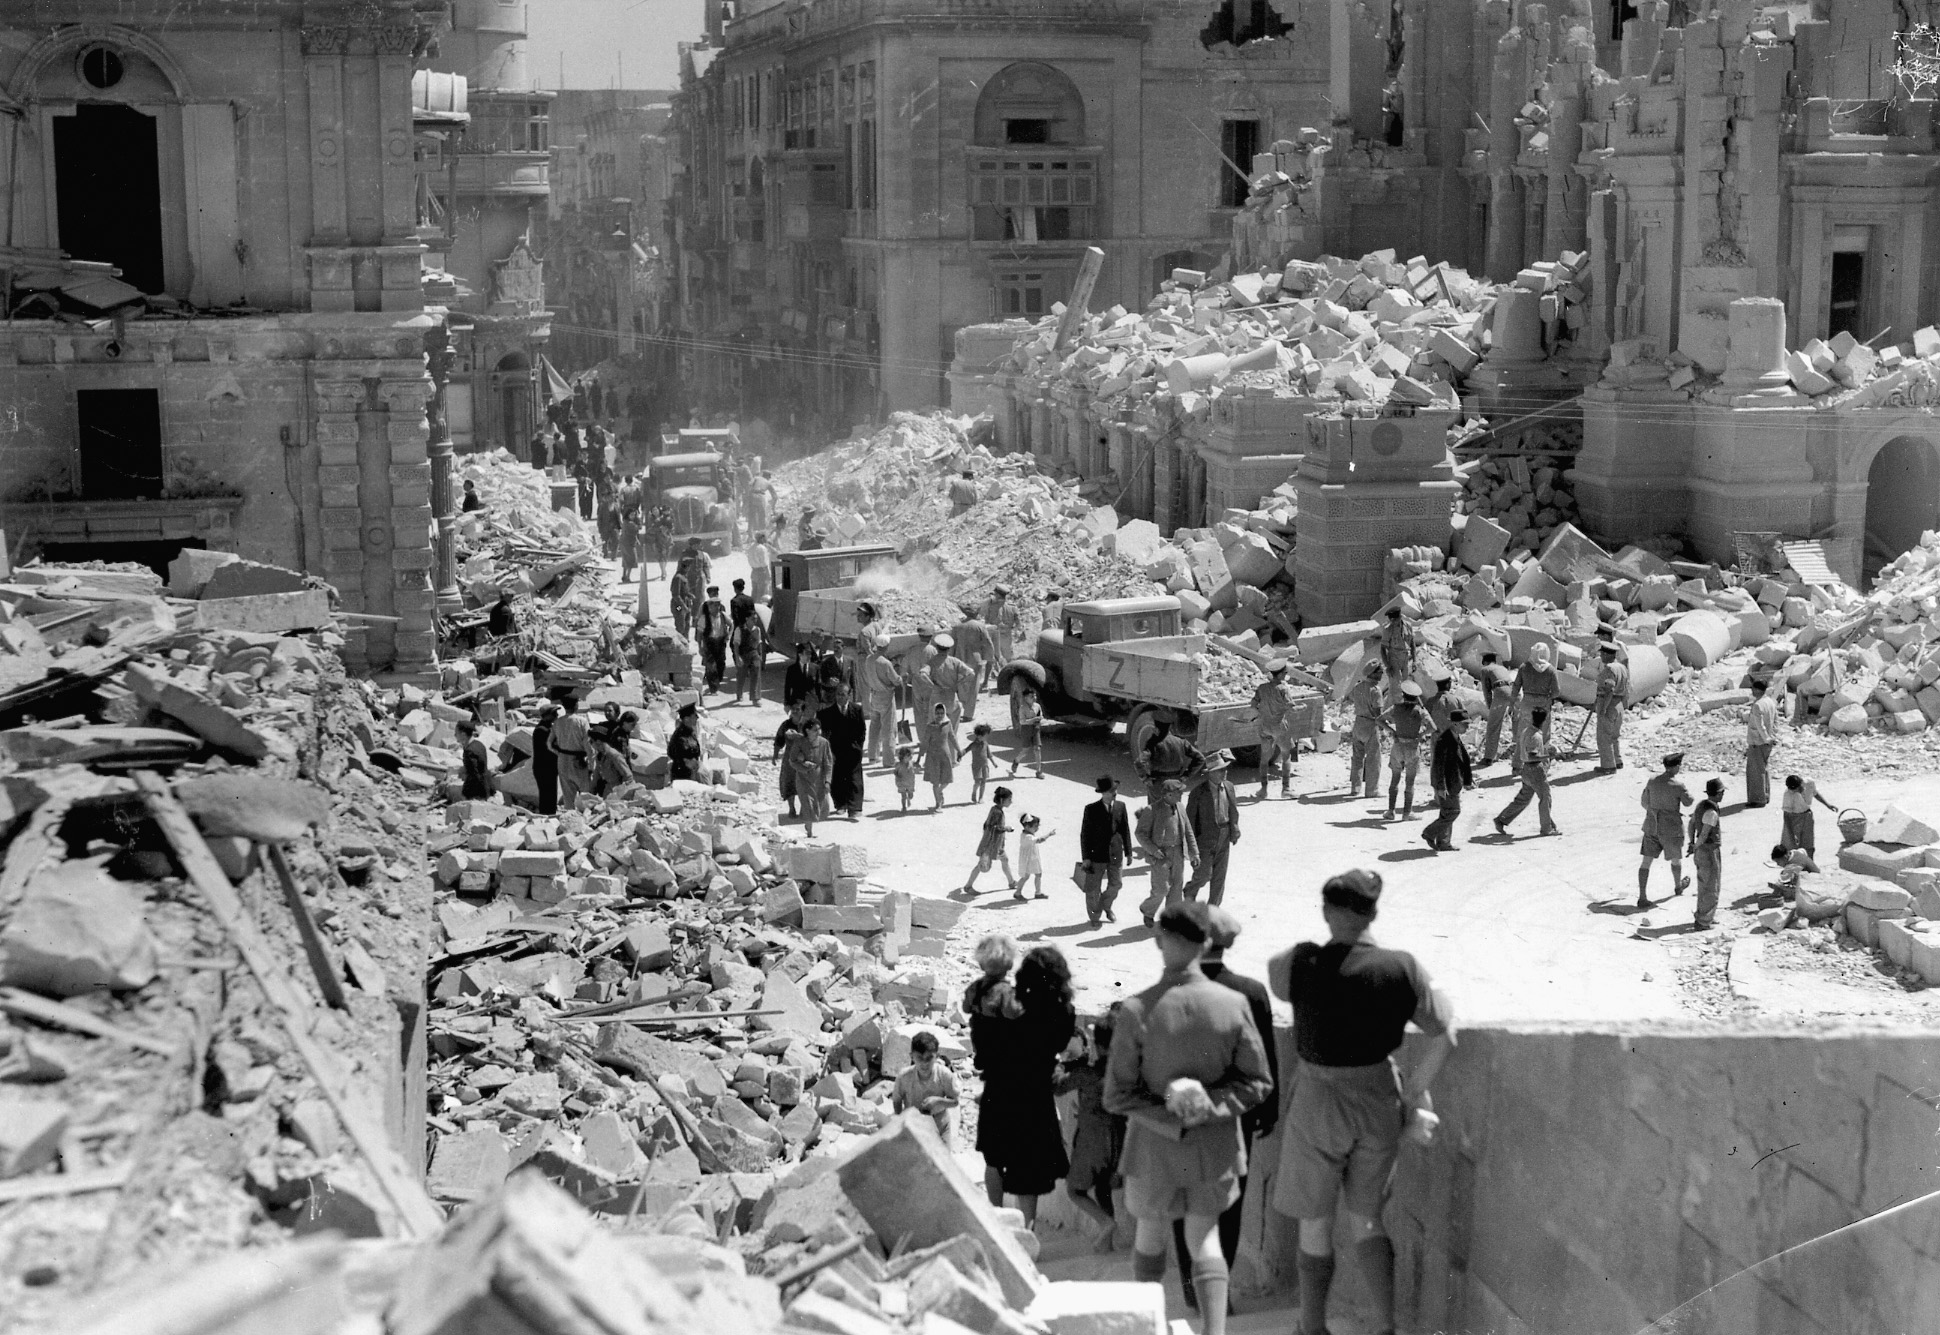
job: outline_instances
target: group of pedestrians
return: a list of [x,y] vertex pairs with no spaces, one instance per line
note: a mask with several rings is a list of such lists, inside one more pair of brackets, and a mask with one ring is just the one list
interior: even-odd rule
[[[1428,1089],[1456,1042],[1453,1015],[1416,959],[1378,945],[1370,935],[1383,887],[1379,874],[1357,869],[1329,879],[1320,893],[1327,940],[1305,942],[1271,960],[1266,984],[1238,973],[1224,963],[1242,928],[1222,907],[1187,900],[1163,907],[1152,936],[1162,964],[1158,981],[1110,1009],[1084,1032],[1075,1013],[1070,969],[1058,948],[1043,944],[1022,955],[1010,937],[988,936],[976,948],[981,975],[965,992],[975,1065],[983,1080],[976,1139],[992,1204],[1011,1200],[1030,1222],[1060,1179],[1076,1208],[1101,1223],[1113,1223],[1120,1208],[1134,1220],[1133,1274],[1139,1281],[1160,1282],[1176,1255],[1182,1287],[1206,1335],[1224,1335],[1244,1195],[1256,1140],[1284,1127],[1271,1207],[1298,1221],[1301,1330],[1320,1335],[1333,1278],[1336,1208],[1344,1202],[1355,1262],[1372,1303],[1375,1331],[1392,1332],[1394,1253],[1381,1219],[1403,1139],[1427,1142],[1436,1124]],[[1269,990],[1292,1006],[1297,1067],[1281,1072],[1273,1040]],[[1411,1021],[1431,1038],[1404,1075],[1394,1060]],[[1077,1094],[1076,1124],[1068,1147],[1055,1110],[1058,1093]],[[946,1111],[957,1103],[953,1085],[926,1108]]]

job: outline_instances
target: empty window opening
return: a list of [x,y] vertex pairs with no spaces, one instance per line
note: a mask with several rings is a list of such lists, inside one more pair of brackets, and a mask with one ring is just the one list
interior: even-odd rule
[[1387,36],[1387,59],[1382,100],[1382,141],[1389,146],[1398,147],[1405,145],[1405,112],[1402,74],[1405,57],[1405,14],[1402,0],[1390,0]]
[[1005,316],[1041,316],[1047,308],[1045,298],[1045,275],[1041,272],[1013,272],[998,274],[999,314]]
[[124,63],[120,55],[109,47],[96,45],[85,48],[80,54],[78,66],[82,79],[91,87],[104,90],[115,87],[121,80],[125,71]]
[[146,294],[164,291],[161,205],[156,120],[127,106],[81,104],[73,115],[53,117],[58,245],[74,259],[107,262],[121,269],[123,280]]
[[1621,41],[1623,37],[1623,24],[1639,17],[1637,5],[1631,0],[1611,0],[1611,12],[1610,41]]
[[1051,121],[1039,118],[1013,118],[1004,120],[1005,142],[1009,144],[1050,144]]
[[1222,122],[1219,203],[1222,207],[1236,208],[1244,205],[1250,192],[1250,176],[1253,156],[1259,151],[1261,124],[1255,120],[1228,120]]
[[1237,46],[1252,41],[1278,38],[1290,32],[1293,26],[1282,19],[1266,0],[1224,0],[1200,35],[1201,43],[1208,48],[1224,43]]
[[1862,329],[1866,256],[1863,251],[1835,252],[1832,257],[1829,300],[1828,339],[1844,331],[1861,340],[1872,332]]
[[89,500],[157,499],[164,488],[159,394],[157,390],[78,390],[77,394],[77,434],[80,454],[82,496]]

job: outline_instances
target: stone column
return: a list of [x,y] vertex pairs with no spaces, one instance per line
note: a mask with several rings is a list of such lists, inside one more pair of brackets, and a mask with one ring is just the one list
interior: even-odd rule
[[[313,381],[313,433],[319,447],[317,475],[321,537],[321,576],[338,589],[344,608],[351,611],[365,611],[363,529],[358,416],[366,395],[364,382],[347,371],[335,374],[320,364]],[[354,623],[345,629],[344,660],[354,668],[368,668],[368,626]]]
[[425,406],[434,386],[421,370],[415,375],[380,381],[377,392],[387,411],[385,428],[389,449],[392,603],[398,621],[394,637],[396,671],[420,672],[435,663],[435,637],[432,626],[437,604],[430,577],[433,566],[433,515]]
[[440,610],[447,613],[459,611],[463,605],[456,578],[455,549],[457,514],[454,481],[454,447],[449,434],[445,403],[447,378],[450,357],[446,328],[440,324],[427,335],[427,368],[432,380],[433,392],[427,407],[427,452],[430,468],[432,513],[437,533],[434,588]]

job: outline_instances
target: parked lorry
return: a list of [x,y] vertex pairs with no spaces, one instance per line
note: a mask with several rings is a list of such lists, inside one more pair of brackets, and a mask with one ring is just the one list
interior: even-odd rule
[[857,631],[854,604],[859,597],[853,584],[864,571],[883,563],[894,564],[897,558],[896,548],[881,543],[781,553],[772,564],[768,638],[774,651],[793,656],[797,642],[819,632],[852,638]]
[[694,537],[718,551],[726,551],[733,537],[737,517],[727,476],[730,465],[725,454],[706,451],[657,456],[648,463],[645,503],[650,506],[666,506],[674,516],[673,541],[677,546]]
[[[1159,596],[1064,603],[1057,622],[1039,632],[1031,657],[1014,660],[1000,671],[999,688],[1007,692],[1020,674],[1036,686],[1045,715],[1054,718],[1093,718],[1125,722],[1127,743],[1134,757],[1141,753],[1162,709],[1174,713],[1176,730],[1205,752],[1229,747],[1246,763],[1258,762],[1259,729],[1248,685],[1243,699],[1224,691],[1206,656],[1213,644],[1206,635],[1182,633],[1182,611],[1176,597]],[[1296,688],[1305,735],[1318,735],[1323,721],[1323,693],[1306,685]]]

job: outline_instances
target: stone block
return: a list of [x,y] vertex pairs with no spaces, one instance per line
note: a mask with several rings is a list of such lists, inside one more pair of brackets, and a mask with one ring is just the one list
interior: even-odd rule
[[843,1191],[879,1238],[914,1249],[932,1246],[966,1234],[983,1248],[987,1263],[1006,1300],[1013,1308],[1026,1309],[1044,1285],[1042,1277],[1011,1231],[987,1201],[979,1184],[973,1184],[942,1142],[930,1118],[907,1113],[848,1153],[837,1165]]
[[766,888],[764,893],[762,907],[763,920],[768,923],[795,926],[801,926],[806,906],[798,882],[786,878]]
[[223,563],[211,572],[201,591],[201,598],[212,600],[273,594],[303,592],[306,588],[305,577],[297,572],[276,566],[242,560]]
[[1301,660],[1308,663],[1330,663],[1350,647],[1370,638],[1378,638],[1381,630],[1380,624],[1372,620],[1362,620],[1331,625],[1311,627],[1301,630],[1297,643]]
[[502,853],[499,866],[500,874],[509,876],[546,877],[565,875],[565,854],[556,850],[509,850]]
[[790,1033],[811,1037],[820,1034],[822,1027],[822,1014],[819,1007],[793,978],[778,970],[766,975],[762,983],[759,1010],[777,1010],[780,1014],[754,1016],[751,1027],[759,1031]]
[[0,936],[0,982],[57,998],[139,988],[151,981],[158,971],[157,945],[146,927],[143,898],[129,885],[103,871],[100,858],[60,862],[29,879]]
[[0,1094],[0,1180],[32,1172],[52,1162],[58,1153],[68,1125],[69,1111],[65,1104],[46,1100],[31,1100]]
[[1900,872],[1911,868],[1923,866],[1925,851],[1922,847],[1903,847],[1888,849],[1869,841],[1844,846],[1839,851],[1839,864],[1842,870],[1892,881],[1896,880]]
[[236,553],[190,548],[185,548],[168,565],[168,590],[171,595],[181,598],[195,599],[200,597],[203,589],[218,568],[241,559]]
[[675,952],[667,932],[659,921],[635,923],[627,929],[621,948],[639,969],[650,971],[664,969],[674,961]]
[[1463,567],[1471,571],[1479,571],[1497,561],[1507,552],[1511,539],[1508,530],[1490,518],[1477,514],[1469,514],[1454,544],[1456,558]]
[[449,1202],[465,1202],[485,1198],[503,1184],[512,1167],[510,1148],[503,1134],[493,1125],[474,1123],[464,1131],[440,1136],[427,1175],[427,1188],[437,1200]]
[[914,927],[947,931],[955,928],[967,910],[967,904],[951,900],[911,895],[910,900],[911,922]]
[[839,862],[836,848],[831,845],[791,845],[779,850],[778,861],[787,874],[799,881],[831,885],[839,873]]
[[1940,844],[1940,831],[1894,805],[1889,805],[1885,812],[1870,824],[1868,830],[1868,842],[1881,845],[1925,845]]
[[809,904],[804,906],[802,914],[803,929],[811,934],[830,933],[851,933],[870,934],[881,930],[883,925],[877,908],[866,905],[830,905]]
[[1905,968],[1911,967],[1911,944],[1915,934],[1907,929],[1900,920],[1880,919],[1876,925],[1879,947],[1891,963],[1898,967]]
[[1149,1283],[1062,1281],[1046,1286],[1023,1315],[1043,1326],[1053,1335],[1165,1335],[1168,1329],[1163,1285]]
[[1875,913],[1903,917],[1911,913],[1913,900],[1910,892],[1896,885],[1887,885],[1869,881],[1860,883],[1854,887],[1848,902]]

